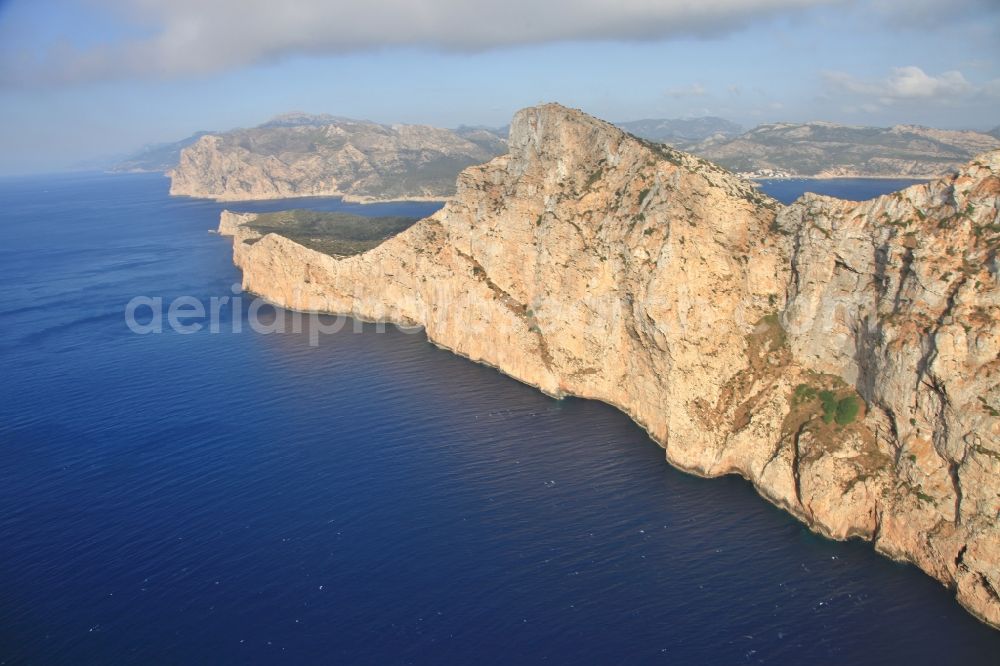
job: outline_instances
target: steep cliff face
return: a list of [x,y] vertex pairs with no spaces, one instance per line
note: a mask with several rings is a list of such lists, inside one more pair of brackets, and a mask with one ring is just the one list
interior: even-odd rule
[[881,523],[875,546],[891,555],[911,560],[940,579],[955,583],[961,601],[996,625],[1000,620],[997,592],[1000,587],[1000,419],[1000,325],[997,251],[1000,246],[1000,151],[982,155],[953,177],[860,204],[809,195],[780,213],[778,225],[793,236],[791,292],[783,318],[794,356],[810,368],[840,376],[856,387],[871,410],[868,420],[893,456],[893,474],[879,501]]
[[342,195],[361,200],[402,198],[442,198],[453,193],[456,175],[466,166],[485,162],[505,149],[500,137],[464,136],[450,130],[410,125],[383,126],[375,123],[330,118],[302,123],[290,119],[279,119],[258,128],[204,136],[181,152],[179,164],[171,173],[171,194],[230,200],[264,199],[306,196]]
[[893,557],[908,559],[958,591],[959,600],[982,619],[1000,625],[1000,537],[996,526],[1000,500],[996,328],[992,322],[997,286],[993,238],[999,236],[1000,153],[987,156],[955,178],[861,204],[810,196],[786,209],[731,174],[697,158],[636,139],[601,121],[555,104],[519,111],[511,127],[509,154],[461,172],[457,193],[441,211],[366,253],[342,259],[320,254],[272,233],[259,238],[238,214],[224,213],[219,231],[235,235],[234,261],[244,270],[244,287],[290,309],[341,313],[424,326],[430,340],[556,395],[574,394],[615,404],[647,429],[674,465],[706,476],[739,473],[754,483],[763,495],[831,538],[865,537]]

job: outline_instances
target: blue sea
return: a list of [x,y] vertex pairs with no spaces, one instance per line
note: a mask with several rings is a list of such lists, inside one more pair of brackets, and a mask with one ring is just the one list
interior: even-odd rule
[[856,201],[864,201],[888,193],[894,192],[927,181],[911,179],[867,179],[845,178],[816,180],[815,179],[764,179],[756,181],[757,186],[771,196],[785,204],[789,204],[806,192],[818,194]]
[[[223,204],[167,197],[168,181],[161,176],[82,174],[0,180],[0,662],[33,664],[212,663],[450,664],[627,663],[997,664],[1000,636],[961,610],[949,591],[914,568],[881,558],[866,543],[825,541],[761,499],[741,478],[697,479],[668,467],[661,449],[624,415],[601,402],[559,400],[430,345],[422,334],[366,324],[309,342],[310,330],[264,335],[246,329],[248,299],[214,332],[134,334],[126,325],[123,308],[135,296],[208,299],[231,295],[241,276],[232,264],[230,240],[213,234]],[[435,204],[346,205],[335,198],[226,205],[242,211],[303,207],[420,216],[435,210]],[[894,187],[885,181],[862,181],[839,188],[841,196]],[[824,183],[783,181],[773,189],[780,196]]]

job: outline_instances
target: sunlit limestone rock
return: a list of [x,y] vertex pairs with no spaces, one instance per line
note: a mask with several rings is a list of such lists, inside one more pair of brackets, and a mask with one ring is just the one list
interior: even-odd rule
[[1000,428],[998,275],[1000,152],[985,154],[951,177],[860,204],[810,195],[786,208],[709,162],[634,137],[575,110],[551,104],[519,111],[512,122],[508,154],[461,172],[456,193],[440,211],[366,253],[340,258],[318,253],[273,233],[262,236],[244,225],[253,217],[224,212],[219,231],[234,235],[234,261],[244,270],[243,287],[284,307],[420,325],[432,341],[555,395],[574,395],[613,403],[644,427],[676,466],[706,476],[740,473],[764,496],[831,538],[863,537],[889,556],[910,561],[955,590],[961,603],[983,620],[1000,626]]

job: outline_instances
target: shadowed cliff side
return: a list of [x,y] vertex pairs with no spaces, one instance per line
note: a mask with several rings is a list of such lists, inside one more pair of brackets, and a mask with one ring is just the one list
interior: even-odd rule
[[1000,624],[1000,571],[998,414],[995,238],[999,238],[1000,153],[987,154],[955,177],[861,204],[809,196],[786,209],[720,167],[660,145],[645,142],[578,111],[552,104],[520,111],[511,125],[509,154],[461,172],[456,194],[441,211],[363,254],[341,259],[310,250],[278,234],[262,235],[245,224],[252,216],[223,213],[220,232],[234,234],[234,261],[244,270],[244,288],[290,309],[339,313],[424,326],[430,340],[556,395],[570,394],[615,404],[648,430],[674,465],[706,476],[741,473],[766,497],[830,538],[871,538],[883,553],[911,561],[956,590],[965,607],[994,626]]

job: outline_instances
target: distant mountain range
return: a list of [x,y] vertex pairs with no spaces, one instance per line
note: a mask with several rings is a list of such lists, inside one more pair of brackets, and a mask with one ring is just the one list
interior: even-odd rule
[[[342,193],[369,196],[441,196],[453,190],[454,177],[465,166],[505,152],[508,127],[461,126],[452,130],[402,125],[390,126],[325,114],[295,113],[281,114],[256,127],[220,133],[200,132],[176,142],[148,146],[113,167],[115,171],[168,171],[178,168],[174,175],[176,192],[218,197],[249,196],[253,198],[287,196],[300,192],[321,193],[339,192],[345,181],[356,183]],[[748,131],[735,122],[710,116],[693,118],[645,119],[618,123],[621,128],[638,137],[683,149],[749,177],[898,177],[931,178],[948,172],[977,154],[1000,147],[1000,126],[988,132],[941,130],[911,125],[886,128],[842,125],[824,122],[763,124]],[[209,159],[208,144],[220,151],[213,167],[182,161],[182,151],[198,145],[203,160]],[[365,144],[379,155],[359,158],[354,151],[366,154]],[[279,164],[264,165],[268,158],[278,158]],[[204,180],[213,178],[219,181],[208,187]],[[395,174],[377,175],[387,169]]]
[[311,114],[300,112],[289,112],[274,117],[258,126],[258,128],[282,128],[308,126],[318,126],[336,124],[350,119],[329,114]]
[[493,154],[501,154],[506,152],[506,143],[509,130],[509,126],[498,128],[492,128],[481,126],[464,126],[464,125],[452,130],[456,135],[479,146],[483,149]]
[[736,137],[714,137],[683,148],[736,172],[754,175],[774,175],[816,177],[897,177],[930,178],[952,171],[976,155],[1000,147],[1000,138],[979,132],[942,130],[910,125],[899,125],[888,128],[848,126],[822,122],[801,124],[786,123],[762,125]]
[[646,119],[617,123],[617,126],[635,136],[653,141],[670,144],[681,148],[710,138],[727,138],[734,137],[745,131],[741,125],[719,117],[704,117],[677,119]]

